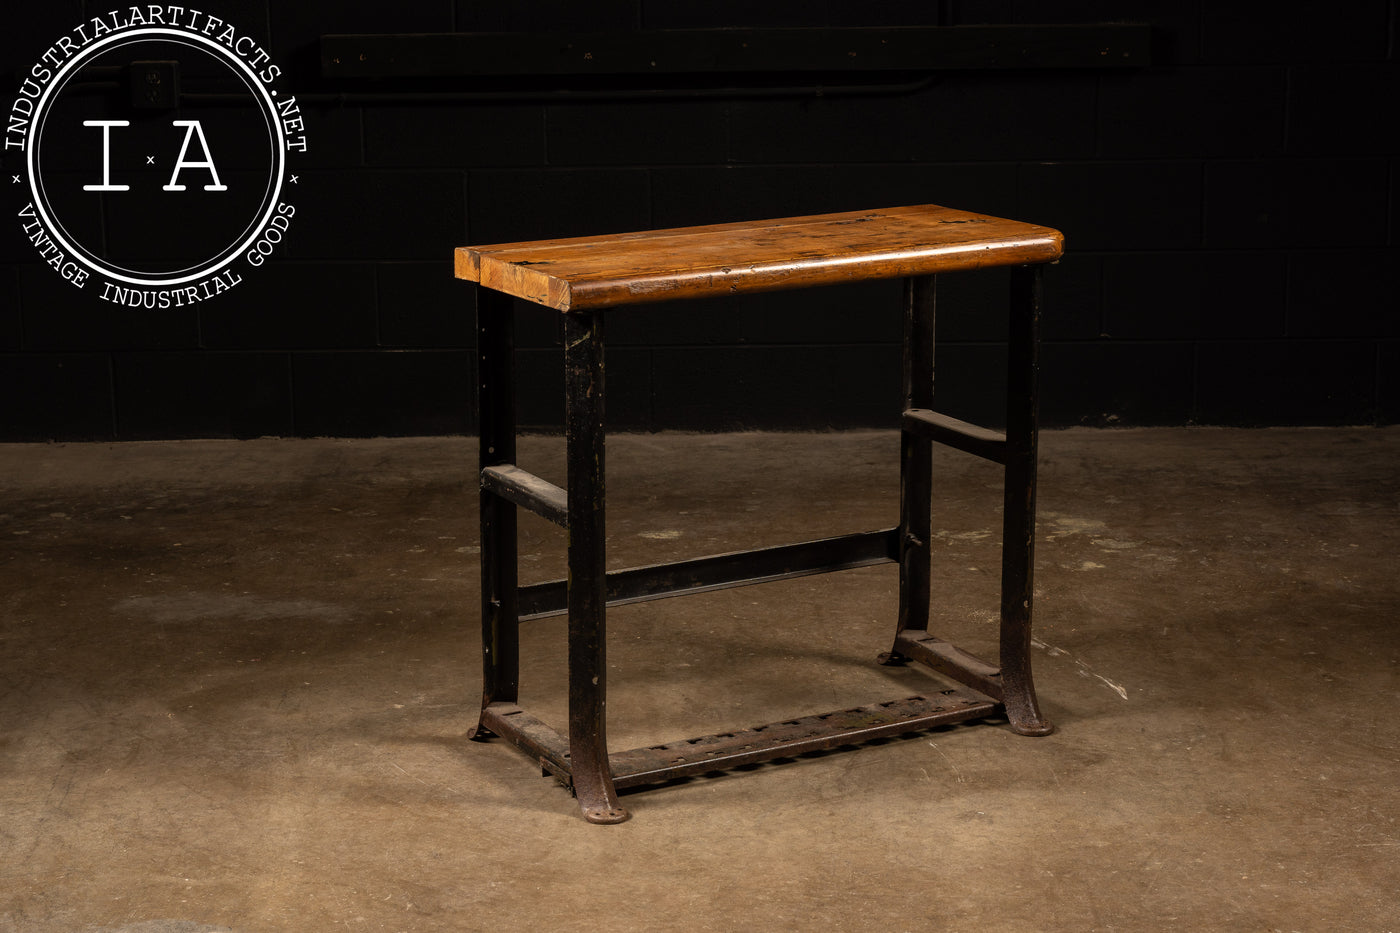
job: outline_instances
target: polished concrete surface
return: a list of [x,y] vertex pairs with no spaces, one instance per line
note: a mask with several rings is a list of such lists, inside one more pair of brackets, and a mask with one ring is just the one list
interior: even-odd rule
[[[470,438],[0,446],[0,931],[164,933],[219,931],[622,931],[839,930],[910,931],[1400,930],[1400,430],[1165,430],[1047,432],[1042,441],[1035,669],[1044,708],[1060,729],[1048,738],[1016,737],[1001,721],[956,727],[626,794],[634,819],[617,827],[585,824],[568,794],[506,742],[467,743],[480,689],[474,443]],[[926,688],[925,674],[873,664],[891,636],[896,588],[891,566],[619,608],[610,614],[610,732],[615,750],[905,696]],[[609,440],[611,567],[893,525],[898,439],[886,433],[615,436]],[[993,651],[1000,478],[992,465],[940,450],[935,495],[937,601],[942,633],[979,654]],[[526,623],[523,703],[548,721],[565,722],[561,620]],[[562,574],[562,532],[522,518],[522,576],[535,581]],[[559,439],[526,438],[520,463],[562,481]]]

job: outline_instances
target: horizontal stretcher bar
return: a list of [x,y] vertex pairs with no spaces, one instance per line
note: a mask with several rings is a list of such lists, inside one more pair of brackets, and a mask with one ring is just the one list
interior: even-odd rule
[[510,464],[485,467],[481,473],[481,485],[484,490],[488,490],[561,526],[568,527],[567,492],[544,479]]
[[944,640],[930,634],[925,630],[907,629],[896,636],[894,650],[901,655],[922,664],[935,671],[999,701],[1004,698],[1004,688],[999,668]]
[[[607,606],[614,606],[870,566],[898,561],[897,529],[886,529],[755,550],[743,551],[611,572],[606,575]],[[518,616],[522,622],[567,612],[567,581],[558,580],[521,587],[518,592]]]
[[496,702],[484,707],[481,716],[481,726],[491,733],[505,738],[537,760],[544,769],[562,778],[569,773],[569,755],[567,738],[545,723],[525,711],[516,704]]
[[938,443],[1002,464],[1007,462],[1007,441],[1004,433],[985,428],[927,409],[907,409],[902,417],[904,430],[927,438]]

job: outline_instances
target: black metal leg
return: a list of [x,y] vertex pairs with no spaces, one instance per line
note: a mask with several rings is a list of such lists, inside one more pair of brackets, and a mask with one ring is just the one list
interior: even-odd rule
[[1004,510],[1000,656],[1005,706],[1013,731],[1027,735],[1045,735],[1053,731],[1053,725],[1040,714],[1031,671],[1031,635],[1038,429],[1038,337],[1042,266],[1025,266],[1012,269],[1007,391],[1007,441]]
[[[900,525],[898,534],[900,587],[896,639],[903,632],[928,630],[931,577],[930,563],[932,456],[929,440],[904,429],[901,436]],[[936,303],[936,276],[907,278],[905,285],[905,317],[903,359],[903,384],[904,410],[932,408],[934,335]],[[908,659],[894,649],[879,658],[883,664],[898,664]]]
[[631,816],[620,804],[615,790],[606,737],[606,650],[604,365],[602,312],[565,315],[565,422],[568,468],[568,593],[569,740],[571,781],[586,820],[595,823],[618,823]]
[[[492,703],[517,703],[519,681],[517,516],[515,504],[483,490],[480,496],[481,552],[481,610],[483,657],[483,711]],[[516,457],[513,298],[484,288],[477,290],[478,356],[479,468],[513,463]],[[494,734],[481,722],[469,737],[481,739]]]

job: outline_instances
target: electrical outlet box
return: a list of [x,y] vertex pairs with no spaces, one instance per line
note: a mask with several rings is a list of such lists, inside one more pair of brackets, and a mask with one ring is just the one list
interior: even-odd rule
[[128,76],[131,107],[140,110],[154,110],[173,109],[178,106],[180,69],[178,61],[133,61],[129,67]]

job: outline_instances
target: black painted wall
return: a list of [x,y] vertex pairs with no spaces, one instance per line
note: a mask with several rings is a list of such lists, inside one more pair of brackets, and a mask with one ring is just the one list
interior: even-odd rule
[[[283,251],[229,294],[182,310],[125,310],[75,290],[42,264],[16,222],[14,197],[0,226],[0,439],[124,439],[218,436],[472,433],[474,290],[450,276],[455,245],[929,202],[1049,224],[1065,231],[1070,254],[1048,274],[1043,379],[1046,424],[1360,424],[1400,421],[1400,309],[1388,282],[1399,254],[1398,0],[1358,0],[1346,4],[1125,0],[946,0],[939,2],[615,0],[611,3],[323,0],[293,3],[214,0],[202,6],[262,38],[304,103],[310,145],[297,186],[298,221]],[[316,42],[323,33],[640,29],[725,26],[906,25],[1144,21],[1156,27],[1152,66],[1128,71],[947,72],[915,90],[869,95],[701,96],[654,101],[534,99],[427,101],[396,88],[376,100],[332,98],[346,88],[320,77]],[[616,429],[894,426],[898,408],[900,286],[888,283],[618,312],[609,323],[610,420]],[[940,303],[939,407],[974,420],[997,420],[1003,281],[996,273],[947,278]],[[521,421],[546,428],[560,421],[558,326],[549,311],[521,309]],[[24,3],[0,34],[0,86],[7,98],[52,38],[114,3]]]

